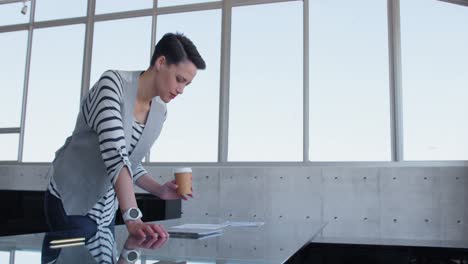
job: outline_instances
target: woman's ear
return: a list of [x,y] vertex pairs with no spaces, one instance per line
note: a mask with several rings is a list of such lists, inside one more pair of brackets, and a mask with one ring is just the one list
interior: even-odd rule
[[162,67],[166,64],[166,60],[165,56],[162,56],[158,57],[155,64],[156,68],[155,67],[156,71],[160,71]]

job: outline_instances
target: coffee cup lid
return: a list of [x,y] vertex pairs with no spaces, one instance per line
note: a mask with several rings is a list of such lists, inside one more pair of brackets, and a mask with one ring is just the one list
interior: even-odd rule
[[190,173],[192,172],[191,168],[185,167],[187,168],[176,168],[174,172],[175,173]]

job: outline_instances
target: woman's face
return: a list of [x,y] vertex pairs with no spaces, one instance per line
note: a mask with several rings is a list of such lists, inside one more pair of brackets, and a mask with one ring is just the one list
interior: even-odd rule
[[157,83],[158,94],[165,103],[169,103],[169,102],[180,94],[182,94],[186,86],[190,84],[196,75],[197,71],[196,66],[192,62],[188,60],[175,64],[168,65],[164,57],[160,57],[156,62],[157,77],[154,79]]

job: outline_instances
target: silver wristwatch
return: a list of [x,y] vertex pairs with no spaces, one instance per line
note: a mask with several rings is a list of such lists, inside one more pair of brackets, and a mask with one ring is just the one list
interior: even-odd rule
[[131,207],[124,212],[122,217],[124,222],[131,220],[136,220],[141,219],[143,215],[139,209],[135,207]]
[[127,249],[123,248],[121,252],[121,256],[126,262],[133,263],[137,261],[140,257],[140,253],[141,254],[139,250],[131,249]]

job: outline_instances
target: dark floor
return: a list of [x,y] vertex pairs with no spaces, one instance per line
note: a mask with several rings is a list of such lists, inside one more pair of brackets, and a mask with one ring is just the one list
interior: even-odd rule
[[331,244],[319,243],[312,243],[300,251],[287,262],[289,264],[308,263],[313,264],[468,264],[468,249],[433,248],[423,247],[395,246],[359,245]]

